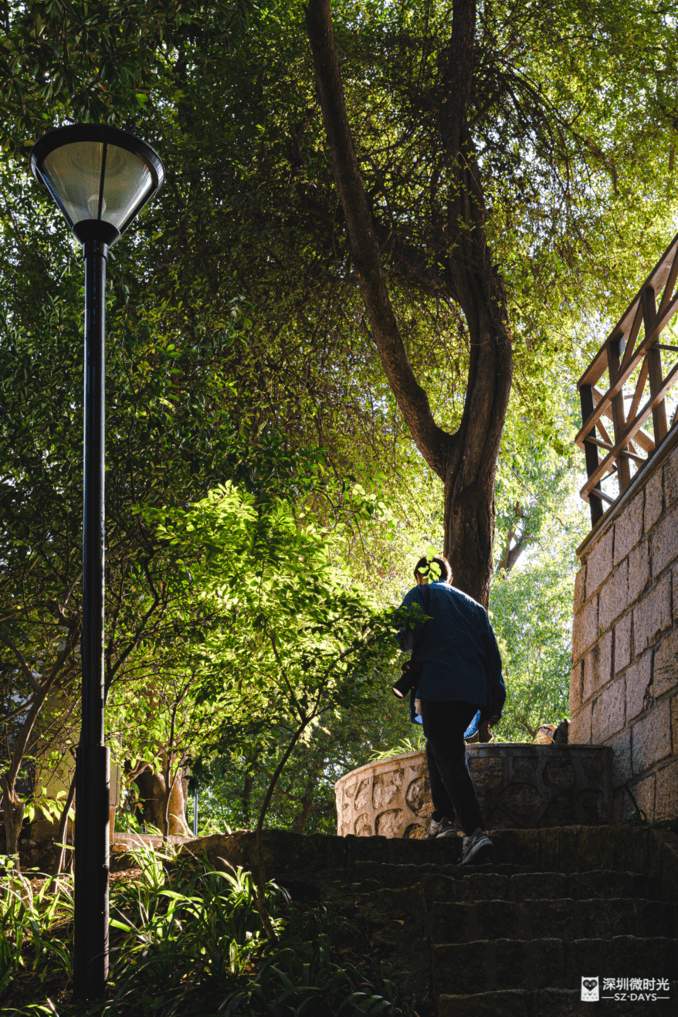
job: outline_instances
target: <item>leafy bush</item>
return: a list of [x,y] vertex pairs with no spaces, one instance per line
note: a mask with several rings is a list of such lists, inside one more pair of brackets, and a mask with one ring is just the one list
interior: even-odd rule
[[422,728],[413,729],[413,734],[408,737],[402,737],[400,741],[395,745],[380,751],[374,751],[369,758],[368,762],[377,762],[397,756],[425,750],[426,740]]
[[57,978],[67,983],[72,975],[72,958],[70,948],[64,941],[63,932],[71,929],[73,917],[73,892],[72,877],[64,875],[49,877],[37,887],[26,877],[13,870],[12,860],[5,856],[0,856],[0,865],[9,873],[0,878],[0,998],[20,972],[29,966],[39,983]]
[[280,1017],[322,1013],[332,1017],[386,1014],[396,1017],[404,1012],[398,1004],[396,988],[374,964],[337,962],[337,946],[359,936],[339,913],[326,906],[301,907],[292,903],[286,891],[272,882],[267,885],[266,903],[279,941],[267,942],[256,906],[256,892],[250,873],[239,870],[232,875],[149,849],[136,851],[137,878],[117,879],[111,885],[111,967],[109,1000],[82,1006],[71,1003],[73,890],[71,875],[47,878],[40,886],[10,872],[0,879],[2,938],[0,957],[1,1012],[16,1017],[99,1015],[109,1017],[199,1017]]

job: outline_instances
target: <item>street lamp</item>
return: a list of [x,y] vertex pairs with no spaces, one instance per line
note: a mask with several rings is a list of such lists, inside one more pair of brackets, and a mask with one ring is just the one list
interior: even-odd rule
[[109,780],[109,750],[104,744],[104,681],[103,658],[104,607],[105,308],[106,265],[109,247],[121,236],[145,204],[159,191],[165,175],[161,160],[149,145],[125,131],[99,124],[78,124],[51,130],[36,143],[30,154],[31,171],[51,196],[84,249],[85,276],[83,536],[82,725],[76,765],[77,797],[75,840],[74,996],[83,1000],[103,997],[108,973]]

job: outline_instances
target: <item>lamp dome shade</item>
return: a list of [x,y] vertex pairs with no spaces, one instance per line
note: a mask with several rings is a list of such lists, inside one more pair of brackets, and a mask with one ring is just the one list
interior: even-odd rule
[[149,199],[157,193],[164,179],[164,169],[160,158],[148,144],[126,131],[100,124],[77,124],[52,130],[37,141],[30,154],[30,164],[34,176],[49,192],[76,236],[82,242],[92,238],[111,245],[122,234]]

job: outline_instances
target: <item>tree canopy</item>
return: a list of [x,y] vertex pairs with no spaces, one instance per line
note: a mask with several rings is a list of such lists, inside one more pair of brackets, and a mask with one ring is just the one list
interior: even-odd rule
[[[186,564],[186,548],[167,536],[168,519],[199,511],[230,484],[250,521],[283,519],[289,545],[316,526],[334,569],[372,605],[365,616],[375,619],[410,586],[413,561],[429,546],[447,549],[459,585],[491,608],[516,691],[505,736],[516,737],[566,709],[569,593],[580,521],[559,509],[572,495],[573,384],[605,323],[622,307],[671,231],[675,212],[676,10],[618,0],[496,2],[405,0],[386,5],[360,0],[309,3],[308,14],[288,0],[194,3],[105,0],[96,4],[7,0],[0,13],[0,670],[10,743],[4,768],[18,836],[24,777],[37,719],[52,688],[76,700],[79,688],[82,272],[74,242],[27,172],[30,147],[46,129],[76,120],[108,122],[134,131],[158,148],[167,168],[166,186],[132,232],[111,250],[108,267],[106,667],[111,706],[134,717],[132,676],[159,711],[125,746],[121,759],[177,767],[205,709],[204,654],[213,641],[224,655],[213,673],[227,696],[250,695],[230,661],[204,560]],[[404,723],[365,703],[372,734],[357,733],[351,705],[335,701],[329,719],[293,751],[287,811],[282,790],[270,806],[293,825],[306,810],[302,754],[324,773],[403,739]],[[253,821],[252,787],[262,796],[293,729],[281,721],[264,744],[254,728],[242,744],[224,734],[203,769],[242,789],[237,822]],[[274,697],[269,644],[266,693],[248,707],[254,719]],[[557,533],[560,551],[549,563],[541,551]],[[256,636],[241,619],[238,648]],[[172,710],[184,733],[166,733]],[[544,605],[555,597],[559,611],[544,620]],[[241,573],[222,563],[229,582]]]

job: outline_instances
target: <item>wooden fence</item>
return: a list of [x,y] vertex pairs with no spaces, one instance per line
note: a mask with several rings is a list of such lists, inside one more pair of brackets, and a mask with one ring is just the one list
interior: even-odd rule
[[[585,453],[588,479],[579,493],[590,504],[592,524],[596,524],[607,509],[621,497],[639,471],[643,469],[676,422],[676,416],[669,422],[667,413],[666,394],[678,380],[678,361],[671,366],[667,362],[677,359],[678,347],[660,343],[659,339],[678,310],[678,294],[674,295],[678,274],[678,234],[667,249],[579,381],[583,425],[575,440]],[[616,473],[617,489],[613,494],[601,485]],[[652,435],[642,426],[652,417]]]

